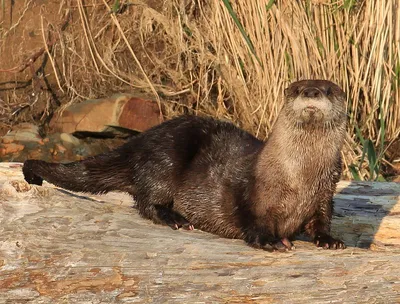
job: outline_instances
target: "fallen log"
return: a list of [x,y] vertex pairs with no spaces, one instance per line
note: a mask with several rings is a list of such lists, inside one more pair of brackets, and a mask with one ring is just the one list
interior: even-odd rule
[[297,302],[318,303],[331,301],[340,302],[400,302],[400,183],[340,182],[335,200],[335,214],[332,228],[334,235],[343,237],[348,249],[335,251],[318,249],[308,241],[300,240],[295,241],[296,250],[286,253],[271,253],[247,247],[242,240],[225,239],[200,231],[174,231],[167,227],[155,225],[139,216],[129,196],[119,193],[96,196],[69,192],[46,184],[42,187],[30,186],[24,182],[19,164],[0,163],[0,303],[17,303],[30,301],[34,303],[122,303],[126,302],[183,303],[242,303]]

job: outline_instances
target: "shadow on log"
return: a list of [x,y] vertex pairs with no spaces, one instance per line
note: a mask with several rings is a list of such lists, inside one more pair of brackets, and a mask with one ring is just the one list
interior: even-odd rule
[[211,303],[291,303],[295,302],[318,303],[331,301],[344,302],[380,302],[391,303],[400,301],[400,284],[398,275],[400,271],[400,185],[392,183],[359,183],[341,182],[335,199],[336,205],[332,229],[335,234],[342,236],[349,247],[345,250],[335,251],[319,249],[309,242],[295,241],[296,251],[285,253],[270,253],[248,247],[243,241],[226,239],[199,231],[174,231],[167,227],[155,225],[139,216],[129,196],[119,193],[111,193],[101,196],[75,194],[55,188],[48,184],[43,187],[32,187],[24,182],[19,164],[1,163],[0,168],[0,303],[66,303],[133,303],[190,303],[194,302]]
[[340,182],[335,199],[335,218],[333,222],[333,230],[339,232],[344,238],[347,244],[361,248],[380,247],[400,247],[400,184],[396,183],[368,182]]

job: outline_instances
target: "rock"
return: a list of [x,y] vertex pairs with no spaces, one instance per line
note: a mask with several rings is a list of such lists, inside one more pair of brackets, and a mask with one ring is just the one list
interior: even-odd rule
[[12,143],[8,143],[10,144],[3,144],[1,149],[0,150],[0,157],[2,157],[8,154],[11,154],[19,152],[23,150],[24,150],[25,146],[20,144]]
[[13,127],[11,131],[5,135],[2,139],[2,143],[6,144],[9,143],[16,141],[25,141],[40,142],[42,139],[39,133],[39,128],[36,126],[32,124],[28,123],[22,123]]
[[162,117],[159,111],[158,105],[154,102],[149,101],[137,98],[131,98],[124,106],[123,110],[119,117],[119,126],[142,132],[162,122]]
[[50,123],[50,127],[53,132],[71,133],[79,131],[104,132],[110,126],[114,126],[132,129],[139,131],[144,131],[162,122],[162,118],[158,106],[155,102],[135,97],[131,95],[124,95],[118,94],[108,98],[93,100],[88,100],[81,103],[72,105],[68,107],[62,112],[55,116]]
[[3,138],[1,142],[5,144],[8,144],[13,142],[14,140],[13,138],[9,137],[5,137],[7,136],[3,137]]
[[[18,161],[22,162],[28,159],[39,159],[52,162],[68,162],[75,161],[106,152],[124,143],[128,138],[161,122],[161,116],[156,102],[121,94],[104,99],[86,101],[80,104],[72,105],[51,121],[50,125],[53,131],[62,131],[48,134],[44,139],[40,136],[38,127],[32,124],[26,123],[18,124],[0,140],[0,161]],[[82,136],[70,134],[74,132]]]
[[42,151],[38,149],[34,150],[33,150],[28,153],[28,155],[27,159],[39,159],[43,158],[42,153]]
[[80,144],[80,140],[72,135],[65,133],[61,133],[60,135],[60,139],[63,141],[64,145],[69,145],[78,146]]
[[67,150],[63,145],[59,144],[55,144],[54,150],[57,152],[63,153]]
[[[39,128],[33,124],[27,123],[22,123],[13,127],[11,131],[1,138],[0,143],[0,161],[11,160],[15,160],[19,161],[21,157],[26,157],[26,151],[36,149],[43,141],[39,133]],[[25,153],[19,153],[23,151]]]
[[27,159],[38,159],[50,162],[71,162],[84,159],[85,158],[110,151],[110,150],[119,146],[126,142],[126,139],[116,138],[103,139],[91,138],[83,139],[81,140],[69,134],[63,133],[61,134],[55,133],[37,141],[31,141],[29,138],[27,141],[19,140],[15,140],[9,136],[5,139],[0,137],[0,162],[13,161],[23,162]]

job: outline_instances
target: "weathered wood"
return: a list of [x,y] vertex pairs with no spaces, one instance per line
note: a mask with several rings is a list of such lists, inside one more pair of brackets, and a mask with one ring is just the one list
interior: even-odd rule
[[400,184],[396,183],[362,182],[345,182],[343,181],[339,184],[335,198],[335,218],[333,222],[333,230],[338,232],[347,242],[353,246],[368,248],[369,247],[383,246],[387,248],[394,246],[400,248]]
[[[55,188],[48,184],[43,187],[31,187],[23,182],[20,168],[4,163],[0,167],[0,303],[130,303],[134,302],[145,303],[276,303],[319,303],[332,301],[342,303],[366,302],[379,303],[391,303],[400,301],[400,185],[392,183],[357,183],[341,182],[338,190],[333,227],[334,234],[343,236],[349,248],[342,251],[330,251],[318,249],[308,242],[295,241],[296,250],[288,253],[270,253],[248,247],[240,240],[223,239],[200,231],[174,231],[167,227],[159,226],[140,218],[127,195],[113,193],[103,196],[91,196],[72,193]],[[371,249],[361,249],[354,246],[366,247],[371,245]]]

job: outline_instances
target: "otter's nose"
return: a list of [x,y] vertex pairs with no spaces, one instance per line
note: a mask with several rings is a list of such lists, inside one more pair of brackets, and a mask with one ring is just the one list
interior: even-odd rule
[[312,87],[308,88],[307,88],[302,91],[302,96],[310,98],[313,98],[322,97],[321,91],[316,88]]

